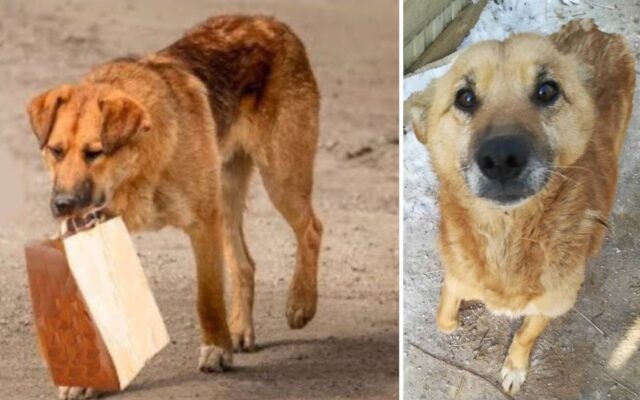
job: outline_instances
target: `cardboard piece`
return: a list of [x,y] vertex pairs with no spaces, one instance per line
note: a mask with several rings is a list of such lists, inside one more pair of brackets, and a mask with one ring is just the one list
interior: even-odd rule
[[31,243],[26,247],[27,268],[35,322],[42,354],[49,367],[54,383],[58,386],[78,386],[110,391],[123,389],[134,379],[146,362],[168,344],[169,337],[156,303],[153,297],[131,239],[121,218],[116,218],[58,241]]

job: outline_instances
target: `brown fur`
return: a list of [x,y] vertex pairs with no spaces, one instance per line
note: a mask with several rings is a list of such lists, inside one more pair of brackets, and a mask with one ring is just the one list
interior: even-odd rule
[[[255,347],[252,314],[255,265],[248,251],[242,230],[242,217],[251,171],[257,165],[271,200],[295,232],[298,245],[295,271],[286,310],[289,326],[300,329],[314,317],[317,299],[317,266],[322,228],[312,209],[313,166],[318,130],[319,93],[303,45],[287,26],[267,17],[224,16],[210,19],[164,50],[138,59],[121,59],[96,67],[79,83],[55,88],[33,99],[28,109],[33,127],[53,176],[55,191],[72,193],[90,185],[92,206],[105,199],[107,213],[121,215],[130,230],[157,229],[168,225],[182,229],[190,236],[197,262],[198,306],[204,344],[199,367],[206,371],[224,368],[230,363],[232,348],[250,350]],[[222,256],[224,252],[232,281],[232,305],[228,329],[223,296]],[[87,158],[90,151],[104,151],[91,162]],[[61,150],[64,157],[56,159],[55,150]]]
[[[526,375],[531,348],[550,318],[558,316],[572,308],[583,279],[587,256],[598,252],[606,230],[606,220],[612,207],[616,187],[618,159],[630,116],[635,82],[634,58],[622,36],[602,33],[591,21],[572,21],[548,38],[530,34],[515,35],[504,42],[484,42],[471,47],[457,59],[448,73],[430,86],[417,101],[413,110],[415,133],[428,146],[434,168],[440,181],[439,200],[441,215],[439,245],[446,272],[437,319],[438,328],[446,332],[456,330],[458,309],[461,299],[482,300],[491,311],[515,316],[525,315],[525,321],[515,336],[502,371],[503,387],[512,393],[518,390]],[[547,144],[553,154],[553,174],[544,189],[519,206],[508,209],[496,206],[471,195],[460,173],[460,160],[466,158],[477,133],[494,123],[517,123],[527,127],[536,141]],[[549,110],[541,111],[529,101],[536,70],[541,66],[548,68],[561,86],[565,97]],[[477,112],[471,116],[463,115],[451,106],[457,83],[470,70],[473,74],[482,102]]]

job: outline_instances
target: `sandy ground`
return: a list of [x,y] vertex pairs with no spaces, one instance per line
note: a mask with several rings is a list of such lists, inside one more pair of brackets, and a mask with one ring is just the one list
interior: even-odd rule
[[0,207],[0,399],[53,398],[54,390],[37,352],[23,258],[23,243],[55,231],[48,209],[50,183],[23,111],[28,98],[49,87],[78,77],[93,64],[131,53],[145,53],[167,45],[189,27],[211,14],[234,11],[274,14],[292,26],[306,43],[323,95],[321,139],[317,162],[315,205],[326,228],[321,257],[319,310],[314,321],[303,331],[289,331],[284,316],[286,292],[294,261],[294,239],[288,227],[271,206],[258,180],[252,188],[246,220],[250,248],[258,264],[255,318],[259,352],[236,355],[234,371],[220,375],[206,375],[195,371],[199,341],[194,302],[194,263],[185,235],[173,230],[135,235],[136,244],[172,339],[172,344],[153,360],[125,393],[112,397],[120,399],[339,399],[352,398],[385,399],[397,398],[398,388],[398,172],[397,119],[398,45],[397,2],[389,0],[377,0],[368,2],[311,0],[302,2],[279,0],[247,1],[197,0],[111,1],[53,0],[45,2],[0,0],[0,175],[2,179]]
[[[632,326],[640,326],[640,210],[640,93],[636,88],[634,112],[620,166],[621,174],[617,200],[610,222],[611,228],[601,255],[588,263],[586,279],[574,310],[553,321],[541,337],[533,352],[530,373],[517,399],[640,399],[640,356],[637,351],[637,340],[631,348],[630,357],[619,371],[607,367],[607,362]],[[499,372],[512,337],[520,321],[494,316],[479,304],[465,305],[461,313],[462,328],[450,337],[437,332],[434,320],[442,276],[442,268],[435,245],[437,227],[433,199],[436,187],[417,181],[432,182],[434,178],[424,166],[424,171],[411,181],[405,180],[404,241],[404,299],[405,317],[404,340],[404,393],[406,399],[500,399],[505,397],[490,383],[498,384]],[[637,0],[615,1],[582,1],[578,7],[564,7],[557,1],[548,1],[551,18],[569,19],[593,17],[606,31],[622,33],[629,39],[640,63],[640,4]],[[426,352],[484,376],[489,382],[433,357]],[[415,148],[415,139],[410,132],[405,139],[405,149]],[[602,332],[593,327],[579,312],[591,320]],[[527,1],[517,1],[517,7],[527,7]],[[405,165],[405,174],[416,165]],[[407,207],[407,199],[414,199],[411,207]]]

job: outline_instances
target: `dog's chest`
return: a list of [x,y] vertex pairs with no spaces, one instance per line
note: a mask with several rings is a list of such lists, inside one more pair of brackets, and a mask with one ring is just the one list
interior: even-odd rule
[[493,312],[510,315],[537,314],[557,314],[565,311],[572,304],[582,281],[588,236],[580,234],[584,229],[579,222],[573,229],[547,224],[537,221],[531,224],[520,224],[505,217],[502,221],[494,221],[490,224],[476,226],[475,233],[459,230],[458,239],[450,242],[455,245],[449,249],[453,260],[447,267],[450,273],[455,290],[461,298],[482,300]]
[[188,227],[193,223],[194,217],[189,203],[182,192],[178,190],[167,190],[163,188],[141,186],[134,189],[121,191],[111,202],[109,211],[115,215],[121,215],[129,230],[136,231],[157,230],[169,225],[180,228]]

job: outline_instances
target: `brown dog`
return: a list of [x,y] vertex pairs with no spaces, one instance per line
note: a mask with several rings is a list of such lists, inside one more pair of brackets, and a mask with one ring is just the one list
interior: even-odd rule
[[[60,86],[33,99],[28,107],[31,123],[54,179],[51,207],[55,217],[63,218],[101,207],[106,213],[121,215],[130,230],[158,229],[168,225],[183,229],[190,237],[197,262],[198,308],[203,338],[199,366],[205,372],[222,370],[231,365],[232,349],[252,351],[255,343],[252,316],[255,265],[248,251],[243,234],[242,218],[252,167],[257,166],[271,200],[295,232],[298,244],[295,270],[288,297],[286,314],[290,328],[302,328],[314,317],[317,300],[317,268],[322,228],[312,209],[311,199],[314,161],[318,130],[319,92],[303,45],[286,25],[265,17],[224,16],[210,19],[167,48],[146,57],[116,60],[97,67],[77,84]],[[232,307],[228,328],[223,295],[223,251],[230,270],[232,285]],[[63,388],[62,398],[74,398],[89,394],[84,388]]]
[[515,335],[501,372],[504,391],[515,393],[525,380],[531,349],[550,319],[563,314],[572,308],[583,280],[586,258],[599,251],[615,195],[618,159],[630,116],[635,82],[634,57],[622,36],[602,33],[590,20],[572,21],[550,37],[528,34],[516,35],[503,42],[491,41],[476,44],[460,55],[446,75],[436,81],[421,95],[412,111],[416,135],[428,148],[440,183],[439,198],[441,213],[439,245],[446,272],[436,321],[440,330],[452,333],[458,326],[458,309],[462,299],[480,299],[493,312],[526,318]]

